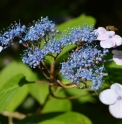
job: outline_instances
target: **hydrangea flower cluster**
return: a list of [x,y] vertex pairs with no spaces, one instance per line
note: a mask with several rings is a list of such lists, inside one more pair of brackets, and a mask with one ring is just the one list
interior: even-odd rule
[[41,60],[42,60],[44,56],[42,52],[40,52],[42,51],[38,49],[40,48],[36,47],[33,49],[29,48],[25,50],[23,55],[22,58],[23,63],[27,64],[31,67],[34,68],[39,65]]
[[100,88],[102,80],[102,77],[106,75],[106,73],[104,73],[104,66],[99,63],[102,63],[103,61],[103,59],[106,54],[107,54],[108,50],[106,49],[100,50],[98,46],[91,45],[93,46],[86,46],[79,50],[80,51],[75,52],[72,54],[71,55],[67,62],[63,62],[62,64],[61,71],[62,75],[67,79],[70,79],[72,84],[73,83],[76,82],[78,84],[84,80],[88,80],[92,81],[92,85],[91,89],[94,90],[98,90]]
[[71,44],[75,44],[81,42],[91,43],[92,41],[96,40],[97,36],[97,35],[93,29],[92,25],[91,27],[86,25],[83,25],[82,29],[81,27],[77,28],[69,29],[69,42],[70,40]]
[[40,18],[42,19],[32,23],[34,24],[32,25],[28,28],[25,36],[22,40],[24,41],[22,42],[29,41],[38,41],[42,39],[44,36],[45,38],[47,34],[48,35],[52,36],[54,34],[55,30],[54,27],[55,29],[55,24],[51,21],[48,20],[48,18]]
[[0,34],[0,43],[4,50],[7,46],[8,47],[14,44],[14,39],[15,37],[19,37],[20,42],[21,40],[21,39],[26,32],[26,26],[24,25],[21,26],[20,22],[19,24],[15,23],[15,24],[10,26],[6,32],[2,34]]
[[[41,51],[41,55],[45,56],[49,54],[55,54],[55,53],[59,54],[65,46],[67,46],[71,44],[76,44],[83,41],[83,42],[87,42],[87,40],[89,44],[90,43],[96,39],[96,35],[94,31],[93,32],[93,27],[89,27],[85,25],[84,26],[83,28],[75,28],[70,31],[72,32],[68,32],[65,36],[65,34],[62,34],[62,37],[59,39],[53,38],[51,37],[47,40],[43,39],[45,40],[45,43],[41,50],[40,49],[39,54]],[[49,36],[53,36],[50,34],[53,34],[55,30],[54,27],[56,25],[51,26],[51,23],[53,22],[47,21],[47,18],[45,19],[41,22],[42,23],[36,22],[34,27],[30,27],[29,29],[30,29],[28,33],[25,36],[25,41],[29,41],[30,43],[31,39],[33,41],[38,41],[39,43],[39,38],[41,41],[41,37],[42,38],[49,34]],[[30,62],[30,58],[27,57],[30,57],[26,55],[28,50],[24,51],[26,52],[23,56],[24,59],[21,60],[25,60],[23,62],[29,65],[30,65],[35,68],[37,65],[36,66],[31,63],[28,62]],[[37,59],[41,61],[43,59]],[[29,35],[31,31],[31,33],[33,34]],[[32,30],[35,30],[33,33]],[[44,20],[46,21],[44,24]],[[57,29],[56,32],[58,33]],[[37,28],[38,26],[38,30]],[[45,26],[46,25],[48,26]],[[37,33],[34,33],[35,32]],[[24,38],[23,39],[24,41]]]
[[[100,38],[99,34],[100,35],[102,35],[108,31],[101,29],[103,33],[99,33],[98,34],[99,30],[94,30],[93,26],[90,26],[84,25],[81,27],[69,29],[66,33],[61,33],[57,30],[55,28],[55,24],[46,17],[47,18],[41,18],[41,20],[35,21],[29,27],[19,24],[12,25],[6,32],[0,35],[0,45],[1,43],[0,51],[14,44],[14,38],[18,37],[18,43],[21,44],[26,47],[22,56],[22,62],[26,64],[33,68],[34,68],[38,67],[41,63],[43,59],[50,55],[54,57],[55,57],[61,53],[64,47],[74,44],[75,44],[76,48],[69,57],[68,61],[62,63],[62,66],[60,71],[63,76],[67,79],[71,80],[71,83],[74,83],[78,84],[84,80],[88,80],[92,81],[92,84],[91,89],[93,90],[97,90],[101,87],[102,77],[106,75],[106,73],[104,73],[104,57],[107,53],[108,51],[107,49],[103,49],[96,45],[94,41]],[[57,34],[61,34],[60,38],[56,38]]]

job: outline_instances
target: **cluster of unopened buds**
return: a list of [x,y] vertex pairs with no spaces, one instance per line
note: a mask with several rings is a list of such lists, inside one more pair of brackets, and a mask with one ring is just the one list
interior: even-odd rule
[[[53,85],[57,85],[66,88],[71,88],[75,87],[79,89],[83,89],[88,88],[95,91],[100,89],[102,85],[102,78],[108,74],[105,72],[104,63],[110,60],[105,60],[105,56],[109,53],[109,48],[114,48],[118,46],[122,45],[122,38],[118,35],[116,35],[114,30],[112,30],[113,28],[116,29],[116,28],[112,26],[107,27],[106,29],[102,27],[95,29],[91,26],[84,25],[80,27],[68,29],[66,33],[62,33],[55,28],[55,24],[47,18],[41,18],[41,20],[35,21],[34,20],[33,24],[27,27],[23,25],[15,23],[15,24],[10,26],[6,32],[0,34],[0,51],[4,50],[11,46],[15,44],[15,37],[16,39],[16,43],[18,38],[18,43],[24,46],[25,48],[24,52],[21,56],[23,63],[27,64],[32,68],[39,68],[41,72],[49,82],[46,84]],[[122,108],[120,113],[115,112],[115,114],[113,114],[115,110],[119,111],[119,109],[116,109],[117,105],[122,101],[122,86],[119,84],[112,84],[110,92],[105,92],[103,91],[100,95],[100,99],[103,103],[115,105],[113,108],[110,105],[110,111],[114,117],[122,118]],[[63,49],[74,44],[74,49],[69,51],[68,50],[67,59],[62,59],[58,67],[55,73],[56,63],[61,54]],[[122,65],[122,51],[117,50],[113,50],[113,59],[117,65]],[[52,57],[52,62],[49,67],[46,62],[48,56]],[[64,79],[70,80],[70,84],[65,84],[61,81],[61,77],[66,78]],[[110,93],[112,102],[107,101],[107,102],[103,100],[107,98]],[[113,98],[111,94],[111,90],[117,95]],[[88,85],[87,81],[91,81],[92,85]],[[116,93],[116,87],[119,87],[119,91],[118,88]],[[57,35],[60,35],[60,38],[57,37]],[[103,94],[107,93],[107,95]]]

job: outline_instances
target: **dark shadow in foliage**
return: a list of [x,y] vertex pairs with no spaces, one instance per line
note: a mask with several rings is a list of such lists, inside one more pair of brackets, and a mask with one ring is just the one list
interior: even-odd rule
[[18,82],[19,86],[23,86],[24,84],[28,84],[29,83],[26,79],[24,76],[21,80],[20,78],[19,84]]
[[[35,113],[36,110],[42,106],[30,94],[26,97],[26,99],[23,101],[23,103],[17,108],[16,111],[20,112],[20,113],[28,114],[28,113]],[[29,99],[33,99],[31,101],[27,102],[28,97]],[[32,105],[28,105],[28,103]],[[32,102],[32,104],[30,102]],[[25,105],[26,104],[26,105]],[[28,105],[28,106],[27,105]]]
[[118,83],[122,84],[122,69],[116,68],[108,68],[106,69],[108,73],[108,76],[103,79],[105,79],[105,83],[109,84],[110,85],[114,83]]
[[2,115],[0,115],[0,124],[8,124],[9,122],[8,121],[8,117],[6,117]]
[[51,113],[48,113],[36,116],[37,115],[29,117],[28,117],[20,121],[15,123],[16,124],[26,124],[35,123],[33,124],[37,123],[47,120],[51,119],[61,114],[63,114],[63,112],[55,112]]

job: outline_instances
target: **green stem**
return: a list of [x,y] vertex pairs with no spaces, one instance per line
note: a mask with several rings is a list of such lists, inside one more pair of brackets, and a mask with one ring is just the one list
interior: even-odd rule
[[46,79],[50,79],[51,78],[47,76],[39,65],[38,66],[38,67],[42,73],[45,77]]
[[51,89],[51,87],[49,87],[50,95],[55,98],[58,99],[76,99],[81,98],[87,96],[93,96],[98,95],[96,93],[88,94],[76,96],[72,96],[62,97],[55,96],[55,95]]

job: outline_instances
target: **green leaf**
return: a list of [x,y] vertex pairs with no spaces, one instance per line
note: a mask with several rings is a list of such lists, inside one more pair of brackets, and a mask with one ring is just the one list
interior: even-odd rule
[[[16,76],[16,75],[21,73],[21,74],[25,75],[26,79],[29,81],[35,81],[37,79],[37,75],[27,66],[24,64],[20,62],[13,62],[11,63],[4,68],[0,73],[0,82],[1,80],[0,90],[2,87],[2,90],[4,85],[6,85],[4,84],[9,85],[9,81],[11,78]],[[8,107],[6,106],[8,108],[5,108],[9,111],[14,111],[23,101],[28,94],[28,86],[25,86],[21,87],[16,95],[17,96],[10,101],[12,102],[10,102]],[[9,98],[9,93],[8,96]]]
[[[75,112],[67,112],[63,113],[55,112],[51,112],[53,113],[48,113],[40,115],[35,117],[35,116],[25,118],[25,119],[18,122],[15,124],[29,124],[31,123],[34,124],[32,123],[36,124],[34,123],[41,124],[92,124],[91,120],[89,118],[82,114]],[[57,104],[58,103],[55,103],[55,107]]]
[[28,81],[33,81],[37,79],[37,75],[27,66],[24,64],[20,62],[13,62],[11,63],[4,68],[0,73],[0,88],[9,80],[16,75],[21,73],[22,75],[23,73]]
[[116,63],[112,61],[108,66],[110,68],[117,68],[122,69],[122,66],[114,64]]
[[23,74],[19,74],[17,75],[11,79],[4,85],[0,91],[0,112],[6,108],[14,98],[20,89],[21,88],[20,83],[21,79],[25,78],[24,77],[24,75]]
[[[73,89],[65,89],[66,93],[67,93],[71,96],[80,96],[80,97],[76,99],[81,103],[84,103],[89,102],[93,103],[97,100],[92,96],[93,92],[95,95],[95,92],[94,91],[90,93],[89,90],[90,89],[83,89],[79,90],[81,89],[71,88]],[[97,95],[97,94],[96,93],[96,95]]]
[[[70,100],[66,99],[58,99],[51,97],[46,103],[46,104],[43,110],[44,113],[51,112],[58,112],[61,111],[59,112],[64,111],[70,111],[72,109],[72,105]],[[56,92],[56,96],[64,98],[65,96],[66,98],[65,92],[64,94],[64,90],[59,91],[57,94]]]
[[[28,87],[29,86],[25,85],[21,87],[16,95],[10,103],[6,108],[7,111],[12,112],[13,111],[24,101],[28,94]],[[8,97],[9,97],[9,96],[8,95]]]
[[67,30],[69,28],[80,26],[84,24],[91,25],[95,24],[96,22],[96,21],[93,17],[89,16],[87,16],[84,14],[83,14],[78,17],[71,20],[65,22],[57,26],[57,29],[61,31]]
[[56,63],[58,63],[65,59],[66,58],[68,58],[68,52],[75,48],[75,45],[70,45],[64,48],[63,49],[61,53],[59,55],[57,59]]
[[48,120],[44,121],[37,124],[65,124],[65,123],[60,121],[54,120]]
[[53,120],[57,120],[63,122],[65,123],[63,124],[92,124],[92,123],[89,118],[88,119],[85,115],[75,112],[67,112],[65,113],[53,118]]
[[29,91],[32,96],[41,104],[43,104],[45,102],[46,98],[46,96],[47,96],[49,92],[48,89],[48,85],[42,84],[31,84],[27,85],[29,86]]
[[[122,71],[122,66],[118,65],[113,61],[109,62],[106,62],[105,65],[105,70],[108,74],[108,76],[106,76],[103,78],[104,82],[103,80],[104,83],[102,85],[102,89],[110,88],[110,84],[111,85],[116,82],[117,82],[121,83],[122,81],[122,75],[121,77]],[[108,53],[107,57],[106,55],[106,60],[111,60],[109,59],[113,58],[113,54],[112,53]]]

